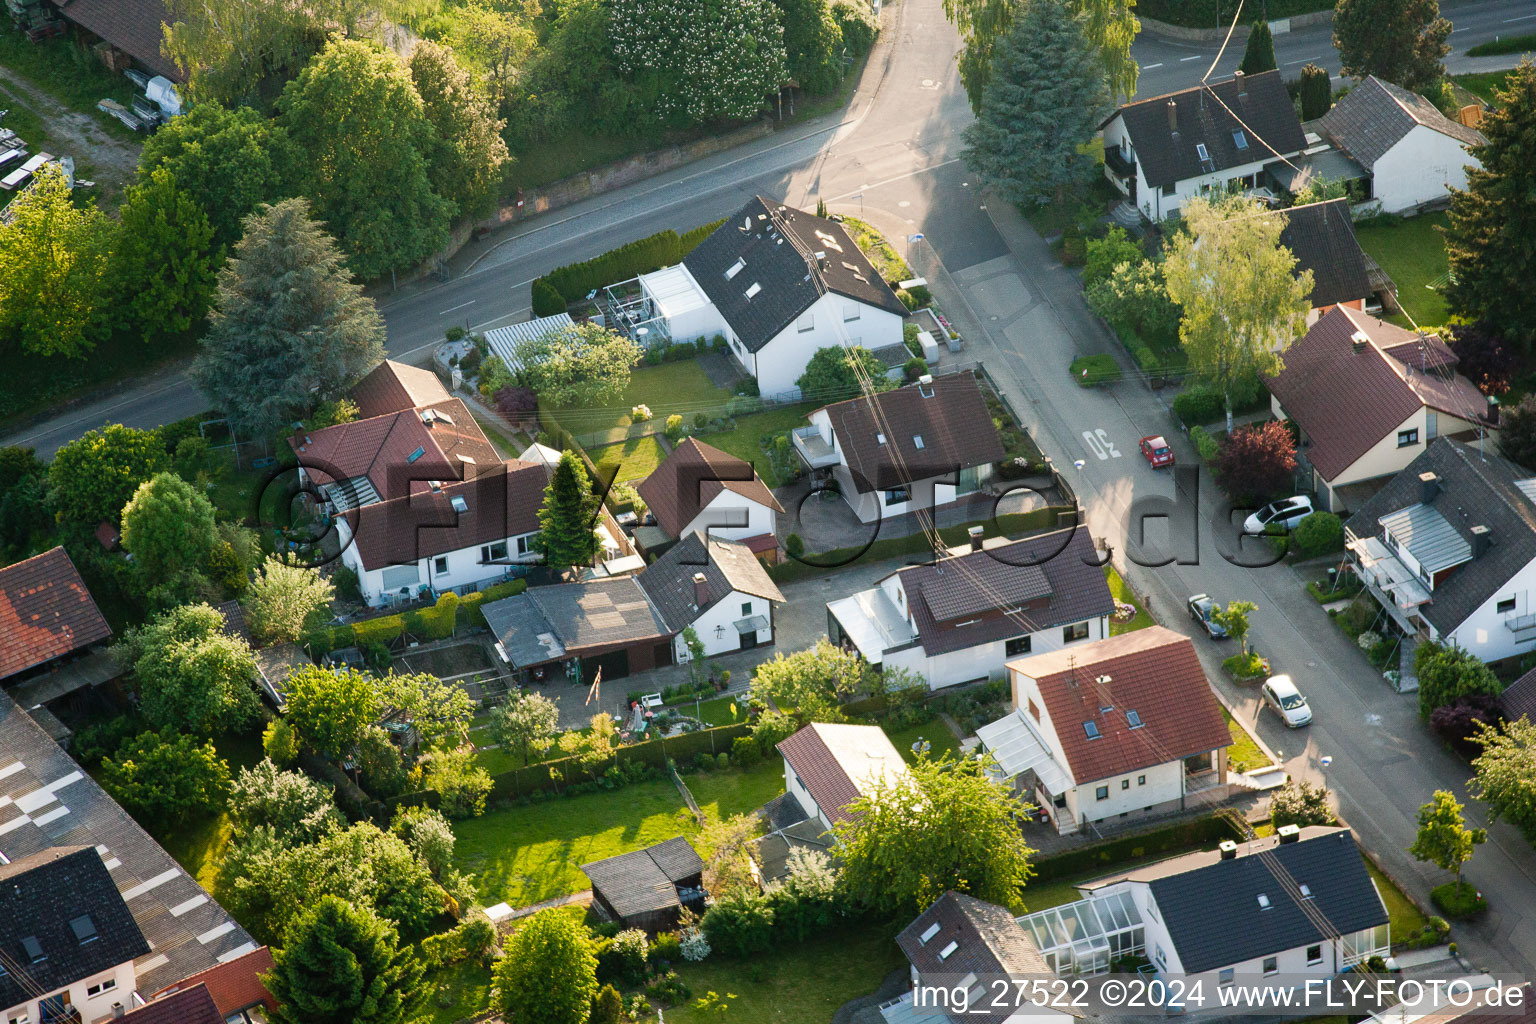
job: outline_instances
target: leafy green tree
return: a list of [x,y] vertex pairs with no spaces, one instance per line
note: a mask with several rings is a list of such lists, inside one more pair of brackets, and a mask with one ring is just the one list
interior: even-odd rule
[[1452,23],[1440,15],[1438,0],[1336,0],[1333,23],[1333,42],[1340,54],[1343,73],[1357,79],[1373,75],[1416,92],[1422,92],[1437,84],[1446,75],[1442,59],[1450,50],[1449,39]]
[[435,808],[420,806],[398,806],[391,824],[391,831],[402,838],[410,848],[435,876],[440,877],[451,869],[456,839],[451,825],[443,814]]
[[[521,12],[469,1],[456,9],[448,39],[454,51],[484,73],[484,84],[494,112],[506,109],[528,60],[538,43],[531,18],[518,16]],[[568,12],[562,11],[562,21]]]
[[162,730],[184,730],[207,736],[239,729],[257,718],[261,707],[254,687],[258,671],[254,655],[244,640],[225,632],[224,616],[206,603],[173,607],[142,626],[128,631],[116,650],[133,670],[142,713],[151,724]]
[[1302,67],[1300,75],[1300,88],[1301,118],[1305,121],[1315,120],[1327,113],[1331,106],[1332,98],[1331,76],[1325,69],[1314,63],[1309,62]]
[[1507,722],[1500,729],[1480,722],[1474,741],[1482,747],[1482,753],[1472,761],[1475,776],[1469,783],[1469,793],[1489,805],[1491,821],[1506,820],[1519,829],[1528,841],[1536,843],[1536,725],[1523,715],[1519,720]]
[[[958,60],[960,76],[974,112],[980,115],[987,86],[993,73],[994,54],[1012,29],[1016,20],[1029,6],[1012,0],[944,0],[944,11],[960,32],[965,47]],[[1141,25],[1133,12],[1134,0],[1072,0],[1070,13],[1083,16],[1083,33],[1093,52],[1099,75],[1110,97],[1130,97],[1135,93],[1139,70],[1130,50]]]
[[410,783],[410,775],[401,752],[388,731],[377,725],[370,725],[362,733],[357,743],[354,756],[363,786],[378,799],[387,800],[405,792]]
[[1111,277],[1118,266],[1125,263],[1138,264],[1146,260],[1140,246],[1122,227],[1112,226],[1103,238],[1088,238],[1085,247],[1086,257],[1081,276],[1085,289],[1089,289]]
[[807,92],[820,94],[832,92],[842,79],[844,42],[841,28],[827,0],[775,0],[783,27],[784,44],[789,75]]
[[771,943],[774,923],[774,910],[769,896],[750,887],[739,887],[726,892],[715,900],[700,920],[700,926],[713,949],[738,958],[744,958],[767,951]]
[[116,309],[123,311],[147,342],[163,335],[182,333],[204,318],[212,295],[222,257],[207,215],[195,199],[179,188],[170,169],[161,166],[150,172],[147,181],[129,187],[121,213],[110,269]]
[[291,198],[249,217],[246,231],[220,278],[217,297],[201,352],[193,364],[193,376],[201,389],[226,416],[239,435],[264,437],[313,408],[316,403],[335,398],[383,358],[383,323],[372,300],[352,282],[334,242],[309,215],[305,200]]
[[506,123],[497,119],[491,103],[476,89],[468,72],[459,64],[452,49],[425,39],[417,44],[409,61],[409,71],[434,136],[426,149],[431,179],[438,193],[454,202],[460,214],[481,214],[493,205],[510,157],[501,133]]
[[212,101],[199,103],[146,138],[138,167],[138,184],[151,184],[157,171],[169,172],[178,192],[193,199],[204,213],[213,230],[212,247],[227,250],[241,239],[243,220],[262,204],[291,196],[296,155],[284,128],[249,107],[226,107]]
[[1503,411],[1498,438],[1498,445],[1500,454],[1528,470],[1536,469],[1536,396],[1527,395],[1514,405]]
[[1267,22],[1260,19],[1252,26],[1239,69],[1247,76],[1278,69],[1272,34]]
[[55,524],[47,500],[47,478],[45,473],[22,477],[8,487],[0,488],[0,541],[0,547],[9,552],[23,553],[30,548],[34,536],[50,529]]
[[1249,616],[1259,608],[1255,603],[1243,600],[1229,601],[1224,607],[1213,610],[1212,618],[1227,631],[1228,636],[1239,641],[1244,655],[1248,654],[1248,645],[1247,636],[1250,626]]
[[171,0],[163,48],[188,79],[197,104],[216,103],[231,105],[260,103],[300,69],[316,50],[317,38],[323,39],[323,29],[311,17],[322,5],[296,5],[274,0]]
[[1472,857],[1476,847],[1488,841],[1487,830],[1480,828],[1467,828],[1462,805],[1449,790],[1436,790],[1431,801],[1421,806],[1418,812],[1418,830],[1415,841],[1408,852],[1417,859],[1431,863],[1455,874],[1455,880],[1459,888],[1463,867]]
[[250,628],[257,638],[268,643],[297,642],[304,631],[306,623],[329,608],[334,592],[333,585],[315,569],[274,556],[269,556],[250,585],[243,603]]
[[38,172],[33,186],[9,204],[10,223],[0,224],[0,340],[0,351],[13,358],[23,352],[44,356],[83,357],[105,333],[106,278],[112,235],[110,224],[94,206],[76,207],[62,172],[48,164]]
[[1435,643],[1419,645],[1414,658],[1414,670],[1419,680],[1419,706],[1421,717],[1427,720],[1437,708],[1455,703],[1458,698],[1480,694],[1499,695],[1504,687],[1487,664],[1463,648]]
[[1530,275],[1536,272],[1536,204],[1530,200],[1536,192],[1536,65],[1527,59],[1506,79],[1504,88],[1496,90],[1493,108],[1485,112],[1479,127],[1487,143],[1471,147],[1466,190],[1452,189],[1445,238],[1450,277],[1445,293],[1452,310],[1468,319],[1484,318],[1508,338],[1521,340],[1528,350],[1536,331],[1536,289],[1529,288]]
[[632,370],[643,356],[643,350],[630,337],[588,322],[557,328],[539,337],[518,343],[514,351],[523,368],[522,377],[544,402],[559,407],[600,405],[618,398],[629,384]]
[[34,448],[18,445],[0,447],[0,493],[8,492],[27,478],[46,475],[47,465],[38,459]]
[[1233,428],[1233,395],[1243,382],[1257,375],[1274,375],[1283,368],[1282,352],[1303,332],[1314,280],[1310,269],[1295,273],[1295,256],[1278,241],[1286,223],[1282,216],[1259,216],[1256,202],[1235,196],[1212,205],[1197,197],[1185,203],[1180,211],[1189,231],[1179,233],[1170,247],[1162,269],[1170,298],[1182,307],[1180,338],[1193,372],[1223,391],[1229,434]]
[[1068,186],[1082,179],[1091,164],[1080,148],[1092,138],[1110,101],[1093,54],[1084,37],[1086,19],[1075,15],[1069,0],[1031,0],[997,45],[976,120],[964,130],[966,163],[1010,202],[1060,200]]
[[285,718],[274,718],[263,731],[263,751],[267,759],[284,768],[291,766],[298,758],[298,739],[292,727]]
[[187,598],[205,578],[204,573],[219,542],[214,509],[206,497],[176,474],[164,470],[139,486],[122,510],[122,545],[133,557],[136,571],[148,589],[150,603],[164,606]]
[[862,393],[862,382],[867,382],[875,393],[890,390],[896,386],[886,376],[887,366],[869,350],[861,346],[846,348],[833,346],[820,349],[814,353],[796,384],[807,399],[830,404],[857,396]]
[[753,679],[753,694],[771,698],[781,707],[793,708],[795,717],[802,722],[841,721],[843,716],[839,706],[842,700],[873,688],[875,681],[874,673],[858,654],[841,649],[823,638],[813,646],[786,656],[781,652],[757,667]]
[[1028,861],[1032,853],[1021,830],[1030,808],[1014,794],[988,776],[987,761],[945,759],[920,759],[909,766],[907,776],[881,777],[848,807],[851,816],[832,825],[839,844],[844,888],[856,901],[878,913],[904,916],[916,913],[951,888],[1009,908],[1018,908],[1021,888],[1033,872]]
[[592,491],[589,477],[580,459],[572,451],[564,451],[545,490],[543,504],[538,513],[540,533],[535,542],[536,549],[543,553],[546,564],[557,572],[576,566],[590,565],[599,548],[594,530],[599,508],[599,499]]
[[373,678],[355,671],[324,669],[317,666],[303,666],[287,678],[287,716],[297,733],[318,752],[333,759],[346,755],[361,737],[364,729],[375,723],[381,710]]
[[[456,819],[476,817],[484,813],[486,799],[493,786],[493,781],[487,771],[479,765],[471,748],[466,746],[453,749],[438,749],[422,758],[423,786],[438,793],[441,799],[439,805],[446,816]],[[612,719],[603,715],[605,723],[611,727]],[[611,757],[611,745],[606,755]]]
[[401,1024],[419,1001],[423,970],[410,947],[401,947],[395,929],[367,907],[352,906],[334,896],[324,896],[292,924],[281,947],[274,952],[274,968],[263,980],[279,1005],[272,1015],[281,1024]]
[[365,41],[333,38],[285,88],[279,108],[294,144],[304,156],[298,178],[299,190],[313,201],[317,217],[329,226],[347,256],[347,263],[361,280],[371,281],[421,262],[445,245],[454,204],[434,191],[427,155],[437,140],[407,68],[395,54]]
[[228,812],[235,825],[244,831],[263,826],[271,829],[285,844],[314,842],[343,828],[347,823],[333,802],[333,789],[296,770],[282,771],[272,760],[264,758],[258,765],[240,769],[230,790]]
[[543,694],[531,692],[515,693],[506,703],[492,709],[490,724],[491,733],[496,743],[508,750],[515,749],[519,751],[525,765],[529,763],[531,749],[541,752],[547,748],[559,729],[558,705]]
[[430,748],[445,748],[460,745],[468,739],[469,724],[474,714],[474,704],[463,687],[424,673],[391,673],[378,680],[377,688],[382,702],[402,712],[414,725],[424,745]]
[[598,990],[595,955],[585,927],[564,912],[549,909],[535,914],[504,943],[504,952],[493,968],[493,1006],[520,1024],[586,1024],[593,999]]
[[221,807],[231,782],[227,763],[219,757],[211,741],[200,743],[191,736],[146,732],[125,742],[115,755],[102,760],[99,777],[102,785],[113,798],[132,813],[153,823],[167,823],[184,815],[210,813]]
[[1114,267],[1106,278],[1088,287],[1085,292],[1085,300],[1092,310],[1107,321],[1123,337],[1132,335],[1148,343],[1178,340],[1180,308],[1169,298],[1160,263],[1149,259],[1122,263]]
[[684,128],[753,117],[789,76],[782,27],[773,0],[742,0],[724,5],[703,0],[611,0],[610,45],[615,67],[647,97],[654,96],[641,115],[658,126]]
[[1325,787],[1305,781],[1298,782],[1292,778],[1275,790],[1271,798],[1271,819],[1275,827],[1291,824],[1300,826],[1315,825],[1333,825],[1336,819],[1329,801],[1329,792]]
[[163,444],[155,432],[110,424],[89,431],[59,449],[49,467],[50,501],[61,519],[92,528],[99,522],[119,523],[122,510],[141,484],[167,467],[169,460]]

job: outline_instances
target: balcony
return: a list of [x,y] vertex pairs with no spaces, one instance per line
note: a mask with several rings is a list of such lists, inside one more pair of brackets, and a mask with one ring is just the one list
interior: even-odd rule
[[1136,174],[1136,166],[1135,161],[1124,156],[1118,148],[1105,148],[1105,165],[1111,174],[1124,181],[1133,180]]
[[816,426],[812,425],[795,429],[792,433],[792,442],[795,449],[809,469],[818,469],[836,465],[839,461],[838,455]]
[[1524,632],[1536,628],[1536,613],[1528,613],[1523,615],[1507,616],[1503,621],[1504,628],[1513,633]]

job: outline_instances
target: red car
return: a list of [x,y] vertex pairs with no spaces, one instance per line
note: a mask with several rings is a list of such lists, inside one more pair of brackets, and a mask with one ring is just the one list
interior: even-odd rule
[[1164,437],[1159,435],[1140,438],[1140,450],[1153,468],[1160,468],[1174,465],[1175,456]]

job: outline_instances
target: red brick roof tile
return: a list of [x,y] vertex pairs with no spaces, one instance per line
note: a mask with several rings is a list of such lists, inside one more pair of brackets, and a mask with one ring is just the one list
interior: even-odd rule
[[112,636],[112,632],[63,547],[56,548],[0,570],[0,679],[7,678]]
[[261,981],[261,976],[274,968],[273,955],[267,946],[261,946],[247,953],[199,972],[154,993],[150,998],[154,1000],[196,987],[206,986],[221,1017],[261,1004],[273,1006],[274,1000]]
[[446,401],[451,397],[434,371],[386,359],[352,386],[351,395],[359,409],[359,417],[365,419]]

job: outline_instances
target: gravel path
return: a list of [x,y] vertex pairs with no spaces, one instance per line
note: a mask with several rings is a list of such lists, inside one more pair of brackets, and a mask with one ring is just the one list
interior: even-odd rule
[[[124,142],[108,134],[91,115],[70,109],[26,78],[0,65],[0,78],[7,90],[17,95],[43,122],[55,146],[67,145],[70,149],[55,156],[71,156],[89,163],[95,175],[114,186],[119,186],[132,178],[135,172],[141,147],[136,143]],[[39,147],[30,145],[34,152]]]

